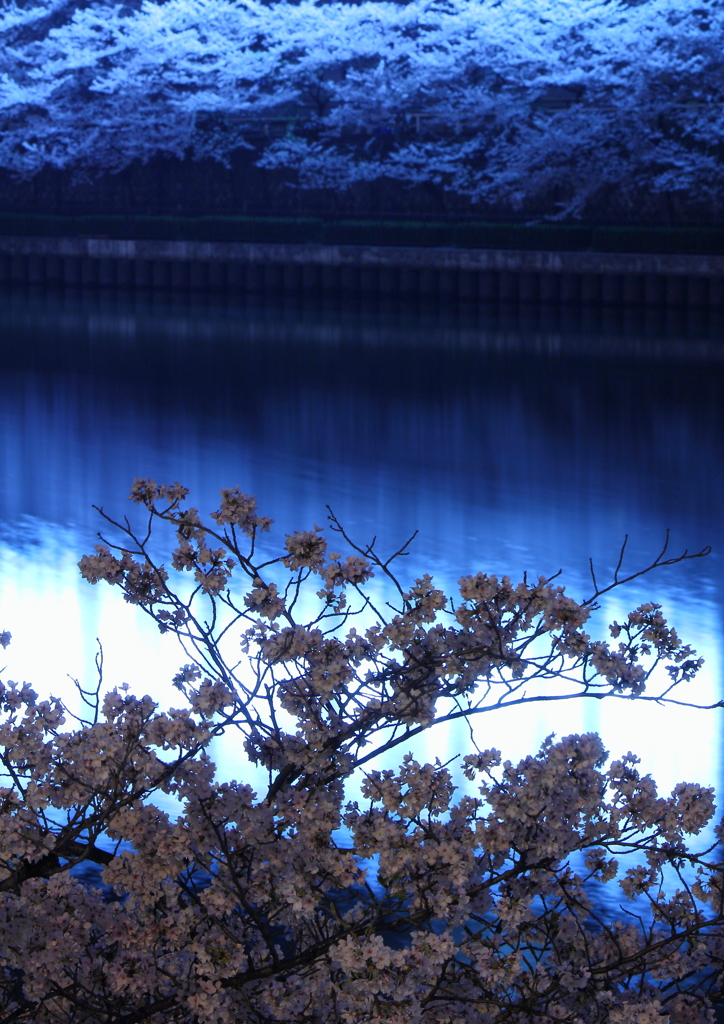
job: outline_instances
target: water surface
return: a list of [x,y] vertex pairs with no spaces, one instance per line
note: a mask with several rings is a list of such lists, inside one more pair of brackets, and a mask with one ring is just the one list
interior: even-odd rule
[[[707,704],[721,698],[722,500],[724,489],[724,345],[720,326],[676,314],[580,311],[470,310],[322,305],[187,302],[158,297],[8,294],[0,296],[0,454],[0,625],[15,638],[4,656],[9,677],[30,679],[43,692],[71,694],[69,675],[89,681],[96,637],[104,643],[106,679],[170,701],[170,677],[181,662],[176,648],[112,589],[81,583],[74,563],[95,543],[95,502],[117,516],[130,510],[125,496],[135,475],[184,482],[202,511],[214,510],[219,487],[236,485],[257,496],[261,511],[276,519],[280,532],[323,522],[328,503],[354,536],[389,550],[419,530],[404,573],[432,572],[448,589],[467,571],[550,574],[560,569],[574,597],[589,593],[588,557],[603,580],[612,573],[624,535],[629,534],[626,564],[636,569],[654,559],[669,527],[673,552],[713,545],[710,558],[660,571],[607,602],[606,615],[620,615],[643,599],[659,600],[680,632],[708,661],[690,696]],[[512,757],[531,752],[547,733],[597,729],[616,755],[633,748],[666,789],[680,779],[716,783],[720,772],[720,712],[689,712],[617,701],[513,709],[485,716],[476,727],[479,741]],[[465,749],[465,731],[454,729],[419,745],[418,754],[450,756]],[[226,774],[245,772],[229,748],[219,748]]]

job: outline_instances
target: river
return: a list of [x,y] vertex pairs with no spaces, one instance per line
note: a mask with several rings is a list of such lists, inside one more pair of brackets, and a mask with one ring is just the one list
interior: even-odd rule
[[[79,580],[75,562],[93,545],[99,524],[94,502],[116,516],[126,514],[128,486],[136,475],[183,482],[202,512],[216,509],[218,488],[236,485],[253,494],[282,531],[323,523],[328,503],[353,536],[390,551],[418,530],[402,574],[430,572],[450,590],[461,574],[479,569],[518,576],[559,571],[573,597],[589,592],[588,561],[592,557],[600,580],[611,576],[625,535],[629,536],[625,567],[640,568],[656,556],[670,528],[672,553],[713,545],[710,557],[659,571],[607,600],[603,618],[620,615],[643,599],[658,600],[678,630],[706,659],[705,669],[681,698],[708,703],[721,699],[724,457],[724,343],[721,325],[655,311],[483,309],[195,300],[157,296],[10,293],[0,295],[0,445],[0,628],[12,631],[5,677],[30,680],[39,691],[74,697],[70,677],[92,680],[96,636],[104,647],[106,683],[127,682],[164,702],[178,696],[169,683],[181,660],[175,646],[112,588],[91,587]],[[496,745],[510,758],[533,751],[547,733],[598,730],[614,755],[633,749],[666,791],[680,779],[718,785],[721,772],[721,714],[613,701],[562,704],[494,712],[475,725],[482,745]],[[417,753],[444,756],[464,752],[465,731],[449,729],[444,736],[422,741]],[[247,771],[223,745],[217,751],[227,775]]]

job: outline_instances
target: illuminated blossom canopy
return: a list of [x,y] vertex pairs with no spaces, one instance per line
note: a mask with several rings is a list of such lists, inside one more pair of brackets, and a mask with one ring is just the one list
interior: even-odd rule
[[[405,586],[396,575],[396,558],[355,543],[330,512],[334,552],[320,527],[293,532],[272,550],[254,497],[226,488],[209,520],[188,504],[186,488],[137,478],[130,493],[142,520],[104,518],[113,535],[78,563],[90,584],[110,585],[184,645],[187,659],[175,677],[181,707],[164,709],[128,689],[81,688],[87,711],[78,720],[56,699],[40,699],[27,683],[0,684],[0,1020],[25,1024],[545,1024],[706,1024],[721,990],[724,965],[724,823],[712,828],[713,790],[684,782],[663,797],[632,753],[611,761],[595,733],[546,740],[538,753],[513,764],[492,748],[461,751],[457,784],[450,765],[420,762],[405,749],[422,732],[509,706],[547,699],[676,700],[671,688],[693,679],[702,663],[650,601],[610,626],[610,640],[596,640],[586,631],[599,598],[651,569],[703,555],[659,556],[648,569],[597,582],[589,599],[574,601],[554,579],[512,581],[481,572],[461,577],[456,598],[444,596],[427,574]],[[223,732],[234,736],[263,781],[256,792],[247,781],[219,781],[208,747]],[[173,534],[170,562],[157,558],[157,530]],[[402,755],[395,770],[379,767],[392,754]],[[179,802],[177,816],[162,808],[170,796]]]
[[718,0],[433,0],[341,2],[235,0],[89,1],[48,0],[32,5],[13,1],[0,11],[0,166],[26,177],[48,165],[88,173],[115,171],[158,154],[226,161],[239,147],[252,147],[262,167],[292,170],[300,186],[341,189],[385,177],[407,185],[432,183],[475,201],[518,207],[537,202],[559,216],[578,216],[594,201],[632,210],[647,193],[682,195],[718,210],[723,184],[724,8]]

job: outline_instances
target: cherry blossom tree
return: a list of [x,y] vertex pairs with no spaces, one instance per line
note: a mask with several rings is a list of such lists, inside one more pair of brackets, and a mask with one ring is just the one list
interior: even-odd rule
[[342,189],[386,176],[407,185],[432,182],[472,201],[507,208],[539,208],[551,216],[579,216],[597,202],[618,211],[638,211],[651,193],[683,197],[718,211],[723,179],[722,144],[724,8],[718,0],[579,0],[413,0],[407,3],[366,0],[360,4],[242,0],[169,0],[134,4],[45,0],[30,8],[12,2],[0,13],[0,166],[26,176],[47,165],[83,171],[117,170],[158,153],[226,161],[240,147],[253,147],[262,167],[292,169],[300,186]]
[[[627,1024],[712,1022],[724,964],[723,823],[713,829],[714,791],[688,782],[662,797],[631,753],[612,761],[594,733],[547,740],[538,752],[513,765],[494,749],[479,749],[471,729],[469,752],[460,756],[467,788],[455,785],[449,764],[421,763],[405,752],[397,769],[375,767],[422,733],[515,704],[554,699],[648,700],[681,703],[674,688],[693,679],[702,662],[666,622],[658,605],[647,602],[610,627],[611,640],[594,640],[584,629],[603,595],[652,569],[705,554],[661,555],[645,570],[623,575],[621,559],[610,583],[599,583],[591,566],[592,594],[575,602],[554,579],[512,581],[481,573],[461,577],[457,598],[447,598],[426,575],[405,586],[396,568],[408,545],[389,556],[353,541],[330,511],[329,530],[346,555],[331,550],[320,527],[291,533],[274,554],[262,536],[272,525],[249,495],[227,488],[208,522],[188,503],[186,488],[137,478],[130,493],[143,521],[103,516],[114,534],[78,563],[86,581],[111,585],[186,647],[186,662],[174,679],[183,706],[165,709],[122,688],[80,687],[87,710],[79,720],[56,698],[40,699],[27,683],[2,683],[0,825],[0,1020],[31,1024],[216,1023],[220,1022],[526,1024],[532,1021]],[[218,781],[208,745],[222,733],[233,733],[266,782],[256,793],[246,781]],[[174,547],[168,565],[155,555],[157,530],[172,531]],[[176,818],[160,806],[170,795],[181,803]],[[608,886],[618,906],[596,898]]]

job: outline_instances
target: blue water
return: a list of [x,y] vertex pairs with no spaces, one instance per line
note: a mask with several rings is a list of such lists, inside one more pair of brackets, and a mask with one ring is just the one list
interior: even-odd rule
[[[717,326],[676,316],[581,312],[472,311],[394,307],[198,303],[117,296],[0,295],[0,556],[0,628],[13,632],[4,674],[74,700],[71,678],[92,679],[96,636],[103,643],[107,683],[124,682],[163,701],[179,700],[169,681],[184,657],[113,590],[80,582],[75,563],[93,545],[99,524],[93,503],[121,516],[131,509],[125,497],[135,475],[182,481],[202,511],[214,510],[218,488],[236,485],[257,496],[261,511],[277,520],[278,533],[323,522],[329,503],[351,533],[391,551],[416,530],[420,531],[403,573],[431,572],[449,589],[461,574],[480,569],[513,575],[562,572],[574,597],[589,593],[588,557],[602,580],[611,575],[624,535],[629,534],[626,565],[637,569],[653,559],[670,527],[672,552],[713,545],[709,558],[660,571],[607,602],[606,617],[616,617],[646,598],[660,601],[683,637],[706,657],[706,669],[683,696],[708,704],[721,698],[724,462],[724,340]],[[476,726],[478,741],[514,757],[529,753],[550,732],[598,729],[614,755],[634,749],[665,790],[681,779],[717,785],[721,774],[721,712],[700,712],[621,702],[536,706],[484,715]],[[466,752],[465,730],[452,729],[418,743],[417,754],[443,757]],[[250,773],[231,746],[215,750],[224,774]]]

